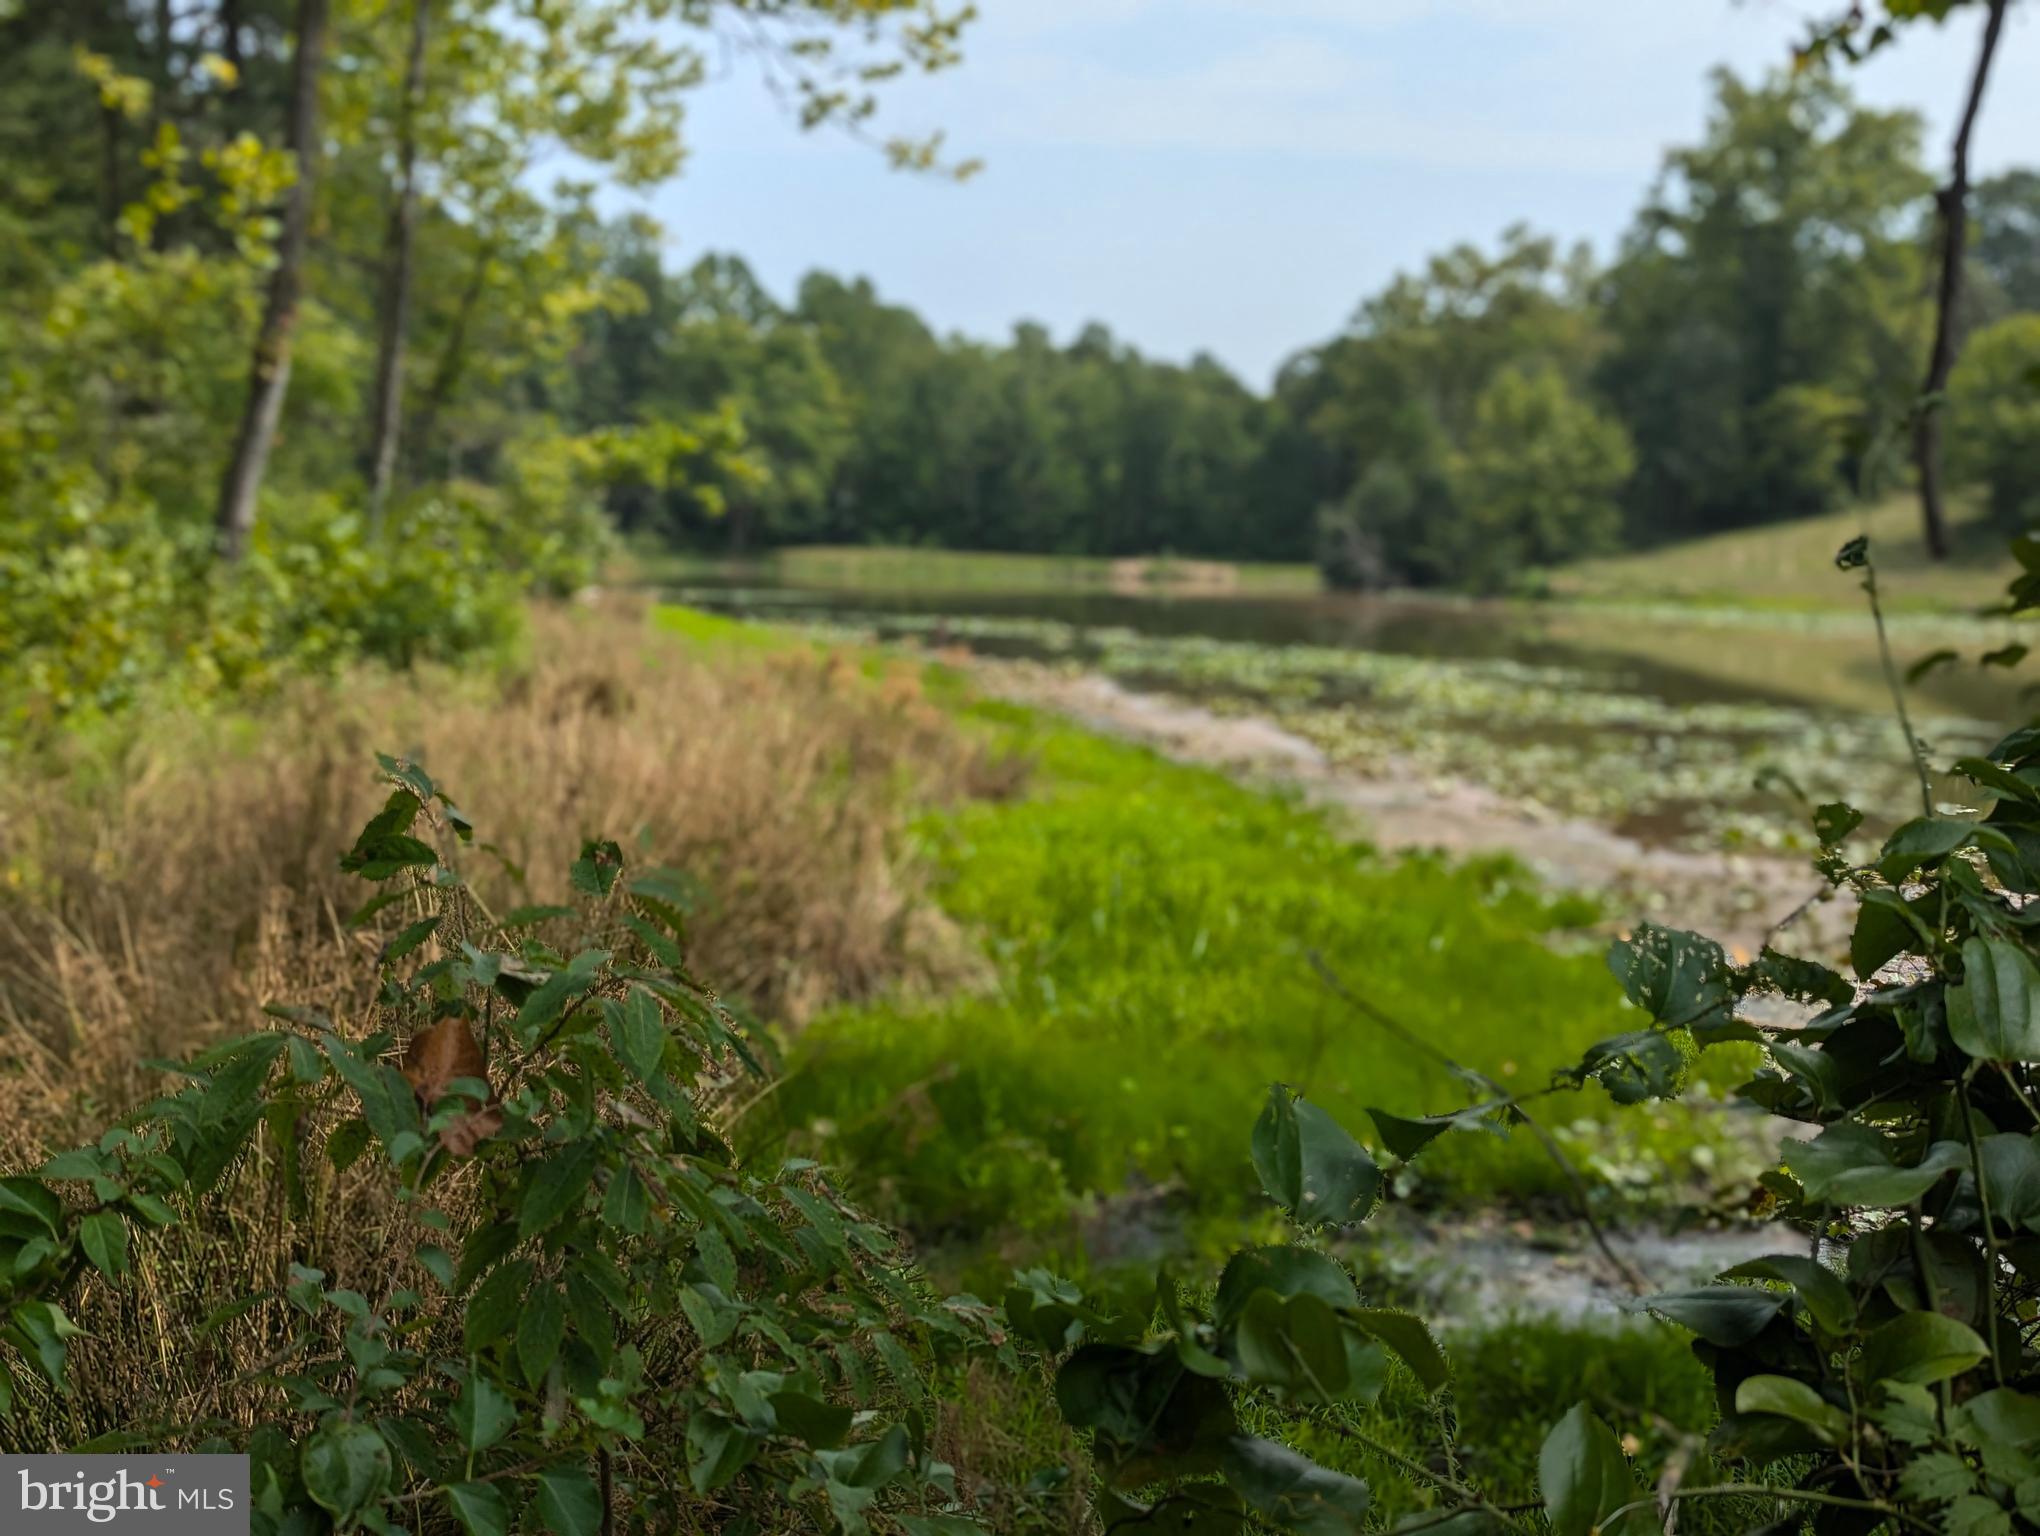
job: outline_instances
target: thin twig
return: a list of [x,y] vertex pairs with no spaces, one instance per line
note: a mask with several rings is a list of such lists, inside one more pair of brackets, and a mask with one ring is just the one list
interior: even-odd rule
[[1865,573],[1863,587],[1867,595],[1874,622],[1883,674],[1892,698],[1905,739],[1913,770],[1918,780],[1924,816],[1934,816],[1932,788],[1925,764],[1924,754],[1909,717],[1902,686],[1889,641],[1879,595],[1875,563],[1866,551],[1863,556]]
[[1310,962],[1328,988],[1352,1008],[1405,1043],[1462,1078],[1481,1084],[1486,1090],[1508,1100],[1513,1113],[1527,1127],[1566,1178],[1575,1196],[1578,1212],[1599,1251],[1634,1294],[1640,1296],[1657,1289],[1649,1277],[1614,1249],[1606,1232],[1592,1210],[1589,1189],[1581,1173],[1552,1135],[1522,1107],[1522,1101],[1489,1076],[1461,1064],[1368,1000],[1350,990],[1315,950],[1309,953]]
[[[1776,1499],[1789,1502],[1813,1504],[1875,1512],[1897,1522],[1930,1532],[1936,1528],[1881,1500],[1860,1499],[1805,1489],[1779,1488],[1761,1484],[1733,1483],[1674,1491],[1670,1496],[1673,1501],[1695,1499],[1746,1496]],[[1657,1501],[1652,1497],[1623,1505],[1598,1522],[1597,1529],[1612,1529],[1625,1514],[1651,1507]]]
[[1957,1084],[1965,1131],[1972,1159],[1983,1223],[1982,1231],[1986,1257],[1985,1283],[1986,1315],[1990,1329],[1989,1356],[1996,1386],[2005,1386],[1998,1336],[1999,1316],[1997,1298],[2000,1268],[1988,1183],[1975,1125],[1966,1078]]

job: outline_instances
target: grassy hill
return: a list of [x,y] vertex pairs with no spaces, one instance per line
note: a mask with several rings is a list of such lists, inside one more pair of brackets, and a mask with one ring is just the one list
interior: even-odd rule
[[1846,540],[1862,532],[1870,536],[1883,587],[1894,610],[1966,610],[1999,598],[2013,566],[2002,536],[1987,525],[1977,504],[1959,499],[1950,507],[1956,553],[1944,564],[1928,559],[1921,536],[1917,500],[1909,492],[1823,516],[1714,535],[1646,551],[1583,562],[1552,573],[1554,595],[1592,600],[1660,600],[1706,602],[1741,607],[1833,608],[1854,606],[1859,600],[1854,583],[1834,579],[1832,556]]

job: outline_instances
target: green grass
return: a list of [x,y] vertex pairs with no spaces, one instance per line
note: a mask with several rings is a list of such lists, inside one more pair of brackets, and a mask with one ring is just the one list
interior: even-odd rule
[[[1094,1198],[1163,1187],[1187,1207],[1237,1215],[1251,1193],[1247,1133],[1272,1081],[1294,1083],[1365,1137],[1368,1105],[1414,1114],[1466,1102],[1452,1076],[1358,1017],[1319,982],[1309,957],[1318,952],[1360,992],[1462,1062],[1528,1086],[1593,1042],[1635,1025],[1592,942],[1575,931],[1599,915],[1578,897],[1552,901],[1510,863],[1385,858],[1343,840],[1315,812],[1005,706],[968,710],[1038,762],[1032,793],[1016,801],[976,804],[932,818],[925,835],[947,874],[943,905],[985,943],[997,981],[970,995],[841,1011],[815,1021],[789,1051],[788,1074],[750,1136],[783,1135],[793,1149],[850,1167],[861,1186],[922,1233],[980,1244],[1000,1234],[1074,1258],[1069,1222]],[[1696,1146],[1724,1155],[1722,1117],[1679,1108],[1618,1112],[1598,1089],[1551,1106],[1562,1136],[1611,1183],[1661,1187],[1691,1179]],[[1562,1179],[1529,1137],[1457,1136],[1426,1153],[1419,1192],[1468,1204],[1557,1196]]]
[[1189,561],[1161,555],[1131,560],[878,546],[792,546],[746,561],[718,560],[644,549],[632,556],[633,575],[639,582],[676,582],[718,575],[741,577],[748,573],[792,585],[838,587],[847,590],[1053,594],[1085,590],[1239,592],[1263,595],[1315,593],[1322,587],[1316,567],[1306,564]]
[[1551,572],[1550,588],[1554,596],[1613,601],[1686,601],[1746,608],[1850,608],[1861,604],[1856,582],[1837,579],[1831,562],[1838,547],[1858,533],[1868,533],[1889,603],[1894,611],[1972,609],[1999,599],[2014,568],[2003,534],[1985,523],[1979,504],[1959,497],[1950,508],[1956,553],[1947,563],[1929,560],[1922,540],[1917,499],[1909,493],[1825,515],[1715,535],[1652,550],[1583,562]]
[[[1252,1418],[1242,1427],[1281,1439],[1326,1465],[1366,1478],[1376,1495],[1374,1513],[1384,1530],[1400,1518],[1437,1506],[1408,1491],[1411,1479],[1387,1457],[1328,1426],[1340,1422],[1406,1458],[1437,1466],[1440,1411],[1456,1422],[1457,1470],[1503,1507],[1537,1502],[1538,1450],[1551,1425],[1575,1403],[1584,1401],[1609,1424],[1636,1434],[1631,1463],[1639,1499],[1647,1496],[1666,1462],[1686,1438],[1708,1432],[1718,1419],[1711,1375],[1691,1353],[1689,1334],[1668,1324],[1586,1325],[1523,1317],[1448,1336],[1444,1341],[1453,1377],[1447,1400],[1427,1398],[1411,1375],[1396,1367],[1381,1398],[1367,1410],[1326,1416],[1311,1424]],[[1681,1511],[1679,1529],[1693,1536],[1728,1536],[1765,1526],[1776,1517],[1776,1506],[1755,1498],[1696,1501]],[[1684,1487],[1698,1487],[1729,1480],[1704,1455],[1686,1472]]]

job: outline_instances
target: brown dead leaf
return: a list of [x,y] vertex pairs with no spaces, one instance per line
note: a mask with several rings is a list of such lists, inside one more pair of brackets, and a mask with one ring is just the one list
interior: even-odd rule
[[[462,1077],[487,1081],[485,1060],[466,1020],[451,1015],[438,1021],[410,1041],[401,1065],[401,1073],[412,1086],[422,1109],[428,1116],[446,1095],[450,1084]],[[471,1156],[480,1144],[502,1127],[503,1119],[493,1088],[488,1103],[467,1113],[440,1130],[441,1144],[455,1157]]]

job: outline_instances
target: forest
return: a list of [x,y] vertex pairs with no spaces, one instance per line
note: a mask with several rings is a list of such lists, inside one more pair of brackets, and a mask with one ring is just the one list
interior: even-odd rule
[[[936,0],[0,0],[0,1534],[141,1525],[170,1487],[243,1536],[1643,1536],[2010,1536],[2040,1529],[2040,731],[2024,672],[2040,597],[2040,171],[1971,156],[1974,127],[2019,90],[2035,0],[1881,0],[1823,9],[1760,71],[1678,58],[1706,100],[1606,252],[1517,223],[1393,278],[1259,389],[1204,352],[1162,362],[1093,323],[1067,341],[1022,318],[1005,341],[943,333],[878,280],[821,268],[774,294],[738,253],[684,247],[633,207],[686,170],[699,92],[752,88],[885,171],[998,195],[946,123],[894,126],[904,82],[981,66],[988,18]],[[1959,40],[1949,101],[1875,107],[1862,65]],[[1113,10],[1232,59],[1259,0]],[[1307,8],[1309,26],[1389,58],[1401,26]],[[1523,22],[1455,5],[1421,18],[1478,50]],[[1540,18],[1567,70],[1593,55],[1572,21]]]

